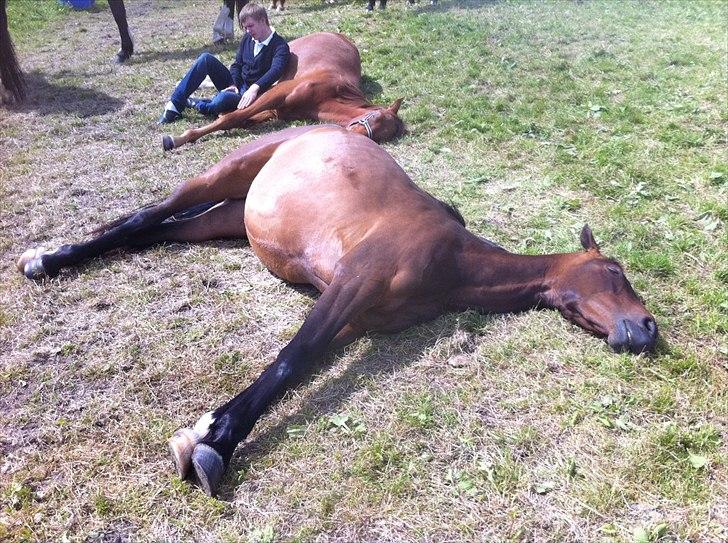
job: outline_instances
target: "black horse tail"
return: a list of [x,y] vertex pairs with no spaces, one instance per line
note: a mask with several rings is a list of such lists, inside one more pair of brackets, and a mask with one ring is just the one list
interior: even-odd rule
[[6,9],[6,0],[0,0],[0,82],[12,95],[18,103],[25,98],[26,85],[24,75],[19,66],[12,41],[10,35],[8,25],[8,19]]
[[[141,211],[154,207],[159,204],[154,203],[142,206],[123,216],[101,225],[90,232],[91,235],[100,235],[123,224]],[[221,202],[206,202],[192,207],[188,209],[178,212],[164,222],[185,220],[200,215]]]

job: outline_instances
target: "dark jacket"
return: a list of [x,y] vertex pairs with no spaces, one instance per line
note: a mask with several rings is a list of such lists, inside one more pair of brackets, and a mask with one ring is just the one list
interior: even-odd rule
[[241,41],[235,60],[230,69],[234,85],[239,88],[241,93],[254,83],[259,84],[261,93],[267,89],[280,78],[287,64],[290,55],[288,43],[280,36],[275,31],[268,45],[263,47],[257,57],[253,56],[254,42],[251,36],[246,33]]

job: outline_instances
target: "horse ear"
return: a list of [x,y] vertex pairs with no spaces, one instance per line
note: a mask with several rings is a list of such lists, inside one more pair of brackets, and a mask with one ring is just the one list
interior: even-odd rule
[[397,98],[388,108],[388,110],[392,113],[396,115],[401,105],[403,98]]
[[580,240],[582,245],[585,250],[594,250],[599,251],[599,246],[595,240],[591,230],[589,226],[585,224],[581,232],[580,236]]

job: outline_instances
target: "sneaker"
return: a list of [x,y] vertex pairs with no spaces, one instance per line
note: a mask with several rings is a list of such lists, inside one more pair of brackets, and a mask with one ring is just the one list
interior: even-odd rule
[[164,124],[168,124],[174,122],[180,118],[181,118],[181,114],[174,111],[170,109],[165,109],[165,110],[156,123],[159,125]]
[[198,106],[200,103],[204,101],[203,99],[192,97],[187,98],[186,107],[195,109],[199,111]]

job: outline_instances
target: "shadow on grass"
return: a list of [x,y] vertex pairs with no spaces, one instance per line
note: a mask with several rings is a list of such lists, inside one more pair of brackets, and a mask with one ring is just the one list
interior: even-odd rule
[[376,97],[381,95],[383,91],[382,87],[377,81],[366,75],[362,75],[361,81],[359,86],[364,93],[367,99],[371,101]]
[[[237,51],[239,43],[239,41],[231,40],[218,45],[212,44],[196,47],[182,49],[168,50],[161,50],[143,51],[135,52],[126,64],[130,65],[145,63],[151,61],[169,61],[189,59],[191,64],[201,53],[209,53],[216,55],[226,51]],[[183,73],[178,76],[182,77]]]
[[58,113],[66,113],[73,114],[83,117],[90,117],[101,115],[120,110],[124,104],[124,101],[92,88],[50,81],[37,72],[26,73],[27,90],[27,98],[23,103],[14,105],[9,108],[14,111],[35,111],[43,115]]
[[416,0],[416,4],[409,6],[413,9],[420,12],[445,12],[454,9],[477,9],[487,5],[500,3],[503,0],[457,0],[451,1],[445,0],[441,0],[433,6],[429,0]]
[[[367,335],[372,341],[371,347],[348,366],[342,375],[332,379],[326,379],[322,385],[312,392],[297,412],[285,417],[281,421],[244,442],[236,449],[220,489],[219,500],[233,501],[236,488],[240,485],[235,480],[236,473],[248,467],[257,460],[269,454],[288,438],[287,429],[291,425],[312,424],[327,414],[335,413],[346,400],[366,385],[367,378],[391,374],[406,367],[415,362],[442,337],[450,337],[460,326],[460,320],[451,314],[446,314],[426,323],[413,327],[394,335],[375,334]],[[308,384],[319,372],[326,372],[333,363],[334,357],[341,354],[340,350],[327,355],[311,369],[308,375],[292,389]],[[317,292],[301,288],[303,294],[317,297]],[[480,318],[500,318],[488,315]]]

